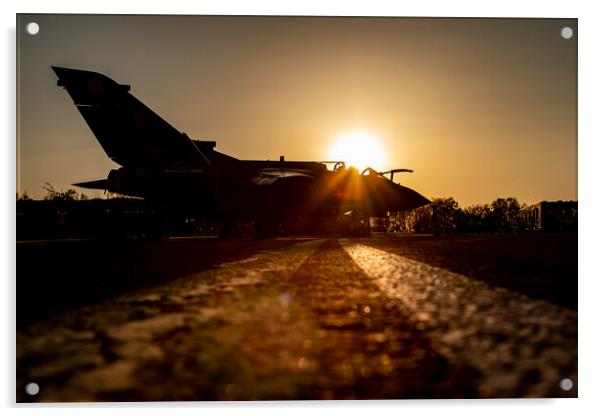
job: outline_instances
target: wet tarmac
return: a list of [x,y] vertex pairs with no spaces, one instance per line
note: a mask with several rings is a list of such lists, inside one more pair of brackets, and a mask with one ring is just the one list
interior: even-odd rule
[[[563,300],[505,285],[457,272],[458,258],[446,258],[444,248],[434,263],[418,240],[403,238],[341,239],[308,238],[258,241],[175,241],[106,247],[97,242],[34,243],[18,246],[17,401],[94,401],[233,400],[459,398],[516,397],[577,397],[577,312]],[[49,269],[60,281],[31,296],[42,276],[34,273],[51,259],[69,264],[69,258],[79,265],[61,280],[58,264]],[[105,263],[101,268],[84,262],[97,254],[102,249]],[[40,389],[37,395],[27,395],[25,385],[36,382]],[[526,244],[538,253],[531,263],[546,260],[529,239]],[[576,252],[573,275],[564,277],[577,286]],[[571,247],[570,236],[556,236],[560,243]],[[30,304],[36,310],[22,318],[18,315]],[[78,276],[81,280],[67,295],[62,294]],[[36,309],[35,302],[45,296],[49,297]],[[107,276],[108,284],[100,284],[106,273],[118,274]],[[498,237],[492,236],[491,246],[499,244]],[[550,280],[561,279],[555,274],[547,275]],[[73,302],[61,303],[72,296]]]

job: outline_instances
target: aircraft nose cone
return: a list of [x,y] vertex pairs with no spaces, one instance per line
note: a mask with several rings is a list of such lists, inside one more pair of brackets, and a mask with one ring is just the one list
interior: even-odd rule
[[428,204],[432,202],[417,192],[411,189],[395,183],[381,177],[375,177],[368,182],[369,210],[376,216],[381,216],[385,214],[389,211],[403,211],[415,209]]
[[416,208],[426,205],[430,204],[431,202],[430,200],[418,193],[414,191],[416,195],[415,203],[417,204]]
[[409,188],[401,186],[402,185],[395,184],[395,197],[391,201],[393,207],[396,207],[392,211],[396,210],[399,211],[415,209],[428,204],[432,202],[417,192]]

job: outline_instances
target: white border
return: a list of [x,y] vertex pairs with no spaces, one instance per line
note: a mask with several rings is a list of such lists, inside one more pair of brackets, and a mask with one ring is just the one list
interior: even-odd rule
[[[164,415],[166,411],[188,414],[209,413],[226,414],[243,408],[254,415],[286,413],[304,415],[308,412],[328,413],[342,411],[357,415],[373,409],[384,413],[417,412],[430,414],[495,415],[506,415],[510,412],[521,411],[561,415],[576,411],[580,414],[591,414],[602,408],[597,387],[601,369],[599,357],[602,351],[597,320],[600,315],[602,273],[596,267],[601,226],[598,219],[601,206],[598,166],[601,161],[600,143],[602,139],[600,106],[602,65],[600,53],[602,18],[593,1],[555,1],[527,2],[523,0],[511,0],[491,2],[454,0],[399,2],[374,0],[361,2],[314,0],[274,1],[130,0],[107,0],[92,2],[77,0],[23,0],[9,4],[2,2],[0,18],[3,28],[2,78],[1,125],[4,132],[2,143],[2,201],[0,205],[3,235],[0,263],[4,269],[1,307],[3,322],[0,343],[1,372],[0,402],[11,413],[55,415],[88,413],[105,414],[109,405],[113,414]],[[187,403],[160,404],[74,405],[60,406],[14,407],[14,352],[15,229],[14,225],[15,159],[15,17],[16,13],[114,13],[137,14],[250,14],[327,15],[481,17],[547,17],[578,18],[579,62],[579,277],[580,284],[579,293],[579,399],[565,400],[415,401],[224,403],[191,404]]]

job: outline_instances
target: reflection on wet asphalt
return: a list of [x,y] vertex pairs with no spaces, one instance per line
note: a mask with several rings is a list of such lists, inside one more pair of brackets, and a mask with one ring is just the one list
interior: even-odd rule
[[[398,398],[475,397],[576,397],[576,388],[566,393],[558,388],[559,379],[567,377],[576,382],[576,312],[477,281],[351,241],[311,240],[272,250],[261,251],[238,261],[230,262],[150,288],[116,296],[104,301],[55,314],[17,330],[17,401],[113,401]],[[38,396],[28,397],[23,386],[34,381],[41,387]]]

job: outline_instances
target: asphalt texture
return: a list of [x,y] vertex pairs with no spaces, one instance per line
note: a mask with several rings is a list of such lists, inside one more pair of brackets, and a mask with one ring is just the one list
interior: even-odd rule
[[[577,255],[575,234],[530,234],[514,236],[388,237],[357,239],[317,238],[264,240],[185,240],[156,243],[124,242],[118,245],[101,242],[42,242],[17,245],[17,349],[16,400],[20,402],[223,400],[483,398],[500,397],[577,397]],[[40,386],[36,396],[25,393],[29,382]]]

